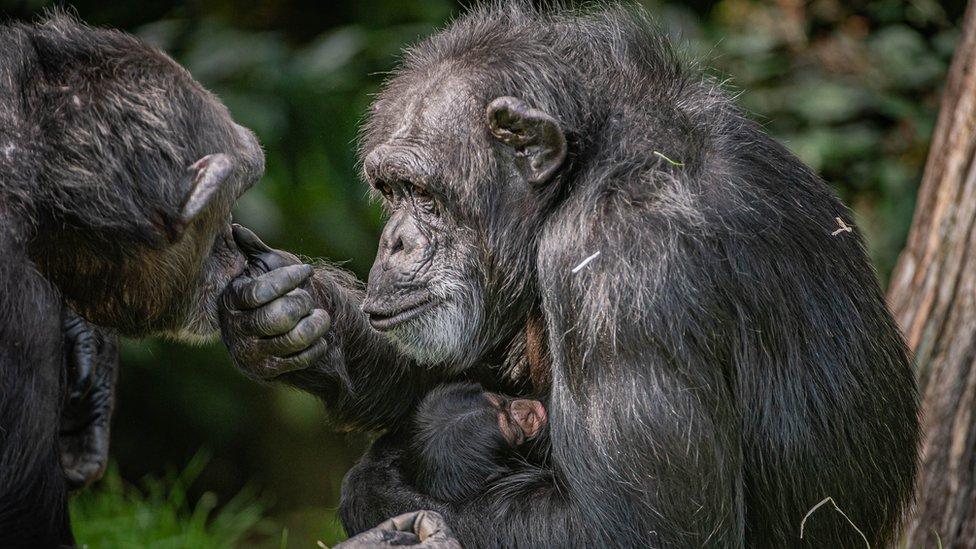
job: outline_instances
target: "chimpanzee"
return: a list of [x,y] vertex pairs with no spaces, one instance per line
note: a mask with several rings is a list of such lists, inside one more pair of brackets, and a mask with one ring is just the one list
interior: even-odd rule
[[[389,213],[365,293],[349,275],[323,265],[303,288],[281,270],[231,281],[222,312],[223,339],[248,375],[280,380],[321,395],[334,418],[348,428],[387,430],[345,478],[340,515],[352,535],[397,514],[422,509],[439,512],[465,547],[847,547],[864,545],[860,533],[839,513],[814,513],[799,530],[806,512],[830,496],[874,547],[893,540],[909,499],[915,473],[918,430],[916,390],[906,348],[888,310],[851,214],[822,180],[740,111],[718,84],[683,65],[646,17],[622,6],[576,11],[537,9],[522,1],[476,7],[444,30],[410,48],[369,112],[360,144],[363,173]],[[410,413],[432,386],[465,378],[516,396],[547,384],[551,456],[547,469],[495,480],[489,488],[461,502],[440,502],[412,486],[404,472]],[[294,261],[251,242],[248,248],[278,268]],[[854,231],[837,231],[839,220]]]
[[548,454],[548,439],[545,406],[539,399],[510,399],[498,394],[485,392],[480,385],[473,383],[456,383],[438,386],[426,396],[416,411],[407,457],[408,474],[418,489],[442,501],[458,501],[469,499],[488,486],[489,481],[514,474],[524,467],[544,466]]
[[[80,409],[66,408],[66,471],[77,472],[82,483],[105,448],[95,438],[107,436],[107,426],[75,425],[73,414],[105,418],[110,407],[103,389],[111,385],[112,370],[64,375],[65,356],[112,357],[113,349],[73,331],[71,318],[61,319],[64,305],[91,322],[133,337],[160,332],[182,339],[198,340],[216,333],[217,297],[228,281],[244,267],[244,259],[230,238],[230,209],[236,198],[263,173],[263,153],[252,134],[234,123],[224,106],[168,57],[124,33],[92,28],[57,12],[36,25],[13,23],[0,28],[0,161],[0,357],[0,547],[72,545],[58,440],[63,392],[72,398],[69,383],[96,383],[95,398],[76,394]],[[63,338],[73,347],[63,351]]]

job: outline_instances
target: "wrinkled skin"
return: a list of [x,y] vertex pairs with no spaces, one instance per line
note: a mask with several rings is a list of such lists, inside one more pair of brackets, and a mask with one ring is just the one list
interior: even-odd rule
[[427,511],[417,511],[400,515],[385,521],[376,527],[360,534],[335,546],[334,549],[372,549],[397,546],[410,546],[425,549],[461,549],[461,545],[457,541],[441,515],[435,512]]
[[331,317],[326,311],[314,308],[315,301],[304,287],[315,270],[292,254],[269,248],[249,230],[239,225],[234,225],[233,234],[238,247],[249,259],[241,275],[234,279],[223,294],[222,324],[224,332],[250,331],[268,334],[264,338],[234,341],[232,351],[235,355],[273,357],[250,373],[257,379],[269,379],[290,371],[304,369],[325,352],[327,344],[321,337],[331,328]]
[[119,353],[117,336],[87,323],[69,309],[65,309],[64,321],[66,383],[65,388],[65,401],[62,407],[60,435],[61,460],[69,490],[80,490],[101,478],[108,464],[111,421],[115,398],[115,386],[118,375]]

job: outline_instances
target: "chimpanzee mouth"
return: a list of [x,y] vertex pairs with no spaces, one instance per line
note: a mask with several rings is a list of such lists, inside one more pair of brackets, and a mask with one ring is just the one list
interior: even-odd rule
[[370,325],[376,330],[382,332],[389,331],[400,325],[416,318],[437,306],[437,301],[431,298],[427,298],[412,304],[393,312],[376,310],[369,308],[364,308],[364,312],[367,314]]

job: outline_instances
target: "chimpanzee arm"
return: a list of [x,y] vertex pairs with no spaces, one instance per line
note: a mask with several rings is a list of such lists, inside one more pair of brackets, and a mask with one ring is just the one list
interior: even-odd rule
[[62,356],[61,301],[55,290],[37,271],[36,267],[10,244],[10,237],[0,228],[0,309],[3,320],[0,324],[0,547],[52,547],[74,544],[68,522],[65,486],[58,455],[58,425],[61,394]]
[[327,264],[308,266],[292,254],[269,248],[247,229],[235,227],[235,239],[250,259],[244,274],[234,280],[225,292],[220,314],[223,338],[239,368],[253,378],[286,382],[321,397],[335,420],[343,426],[365,430],[386,427],[395,423],[411,410],[431,382],[426,369],[416,368],[382,336],[371,329],[360,307],[363,297],[362,284],[349,273]]

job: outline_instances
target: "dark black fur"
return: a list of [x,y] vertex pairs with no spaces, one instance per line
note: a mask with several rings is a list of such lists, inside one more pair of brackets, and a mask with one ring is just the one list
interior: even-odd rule
[[[72,542],[65,505],[65,482],[59,461],[58,434],[63,391],[62,308],[65,302],[87,319],[131,335],[165,332],[188,338],[204,337],[216,329],[216,295],[244,263],[229,239],[229,213],[232,202],[262,172],[263,156],[252,135],[232,122],[224,107],[169,58],[123,33],[89,28],[66,16],[56,15],[37,25],[12,24],[0,26],[0,242],[0,510],[0,547],[46,547]],[[111,380],[97,381],[100,394],[82,407],[107,422]],[[104,449],[88,440],[70,440],[76,433],[67,421],[66,444],[97,459]]]
[[[476,9],[409,51],[370,113],[361,145],[366,177],[383,195],[390,212],[366,296],[350,277],[323,266],[306,294],[270,307],[230,308],[224,318],[225,339],[244,370],[266,379],[274,376],[322,395],[335,417],[349,427],[390,429],[345,479],[341,514],[351,534],[405,511],[428,508],[441,512],[466,547],[630,547],[853,547],[864,542],[840,514],[823,509],[809,518],[801,541],[800,520],[820,501],[830,496],[876,548],[892,540],[911,496],[918,435],[916,393],[907,350],[886,307],[858,231],[834,233],[839,219],[856,228],[850,213],[820,178],[739,111],[723,89],[679,63],[664,40],[641,16],[616,7],[587,13],[536,10],[512,3]],[[476,497],[457,503],[441,503],[413,488],[404,470],[410,432],[403,423],[429,386],[447,380],[470,377],[518,388],[523,371],[551,367],[551,466],[502,478]],[[262,346],[255,320],[273,318],[299,330],[286,345]],[[324,337],[308,319],[313,302],[332,314],[332,330]],[[543,346],[531,336],[537,314],[544,332]],[[427,308],[403,318],[402,311],[419,302]],[[240,280],[238,294],[252,285]]]
[[[505,437],[499,426],[500,409],[491,403],[480,384],[460,383],[440,386],[428,393],[415,413],[406,463],[408,476],[417,489],[441,501],[455,502],[472,498],[487,487],[490,482],[516,474],[523,468],[544,466],[548,455],[548,434],[545,429],[515,445]],[[505,406],[505,401],[499,396],[495,396]]]
[[115,390],[119,365],[119,350],[118,337],[109,331],[92,325],[66,308],[64,319],[65,336],[63,344],[65,359],[64,373],[65,377],[64,398],[61,413],[60,438],[61,462],[69,490],[80,490],[101,478],[108,464],[111,422],[115,399]]

